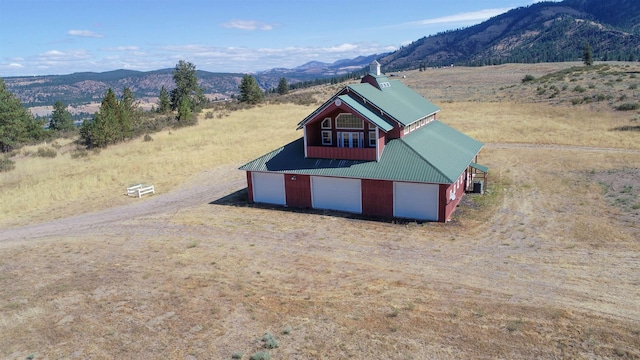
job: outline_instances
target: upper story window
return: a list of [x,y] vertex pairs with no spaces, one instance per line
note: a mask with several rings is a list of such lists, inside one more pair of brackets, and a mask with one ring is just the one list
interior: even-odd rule
[[342,113],[337,116],[336,121],[336,128],[341,129],[364,129],[364,124],[363,120],[350,113]]
[[321,124],[321,128],[324,129],[331,129],[331,118],[325,118],[322,122]]
[[376,135],[376,131],[369,131],[368,134],[369,147],[376,147],[376,143],[377,139]]

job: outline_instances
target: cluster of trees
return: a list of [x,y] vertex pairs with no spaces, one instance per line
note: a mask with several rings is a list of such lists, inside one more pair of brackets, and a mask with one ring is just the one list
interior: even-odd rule
[[[91,120],[83,122],[80,131],[80,138],[82,143],[91,148],[98,147],[103,147],[130,139],[139,135],[150,128],[143,123],[143,115],[133,93],[129,88],[125,88],[120,99],[117,98],[113,90],[109,89],[103,99],[99,110]],[[173,78],[176,86],[170,93],[163,85],[159,95],[157,113],[164,115],[175,113],[175,125],[180,126],[192,125],[196,123],[196,116],[208,102],[204,94],[204,89],[198,85],[196,66],[181,59],[173,71]],[[150,126],[155,129],[162,128],[162,126]]]
[[22,104],[19,98],[7,90],[5,82],[0,77],[0,152],[6,153],[27,143],[36,141],[40,141],[46,138],[47,134],[44,128],[44,122],[36,120],[33,116]]
[[104,147],[132,138],[134,134],[134,129],[139,125],[140,113],[135,97],[129,88],[125,88],[120,99],[117,99],[113,90],[109,88],[101,103],[99,111],[95,113],[92,120],[88,121],[84,121],[80,129],[80,139],[86,146],[91,148],[98,147]]

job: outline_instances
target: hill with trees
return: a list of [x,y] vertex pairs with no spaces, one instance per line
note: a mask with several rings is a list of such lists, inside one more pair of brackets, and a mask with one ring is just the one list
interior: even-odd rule
[[512,10],[492,18],[480,24],[462,29],[453,30],[422,38],[378,60],[388,70],[414,69],[430,66],[467,65],[473,66],[509,63],[524,63],[578,61],[582,59],[585,42],[592,47],[594,60],[636,61],[640,59],[640,2],[633,0],[567,0],[560,2],[542,2]]

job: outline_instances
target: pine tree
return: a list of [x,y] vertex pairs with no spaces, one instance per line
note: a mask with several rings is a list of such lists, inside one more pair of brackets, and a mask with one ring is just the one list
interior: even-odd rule
[[589,66],[593,65],[593,51],[590,45],[586,42],[585,41],[583,48],[583,63],[587,66]]
[[123,141],[132,137],[135,124],[139,115],[139,111],[133,93],[126,87],[121,101],[118,101],[113,91],[110,87],[102,101],[99,111],[95,113],[92,120],[84,121],[80,129],[80,136],[86,146],[100,148]]
[[254,77],[247,74],[244,74],[243,78],[239,87],[240,93],[240,102],[245,102],[251,104],[257,104],[262,102],[264,98],[264,94],[258,85]]
[[277,93],[280,95],[284,95],[288,93],[289,91],[289,87],[286,79],[284,78],[285,77],[281,78],[277,88]]
[[8,152],[30,141],[43,139],[46,135],[42,122],[36,121],[33,116],[22,104],[18,97],[7,90],[4,81],[0,77],[0,152]]
[[162,86],[159,96],[158,101],[158,107],[157,112],[163,114],[167,114],[171,109],[171,101],[169,97],[169,95],[165,87],[166,86]]
[[52,113],[51,119],[49,123],[49,129],[54,131],[65,132],[69,132],[75,130],[75,128],[72,117],[70,112],[66,110],[66,107],[61,101],[57,101],[54,105],[54,109]]
[[183,98],[188,98],[190,106],[190,110],[193,112],[199,112],[206,103],[207,99],[204,95],[204,89],[198,86],[197,72],[194,64],[180,60],[173,72],[173,77],[176,87],[171,93],[171,110],[178,110]]

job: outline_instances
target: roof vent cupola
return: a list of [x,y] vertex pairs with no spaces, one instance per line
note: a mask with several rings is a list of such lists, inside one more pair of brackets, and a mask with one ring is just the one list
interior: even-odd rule
[[373,61],[370,65],[370,74],[377,76],[381,76],[380,65],[381,67],[380,63],[375,60],[373,60]]

